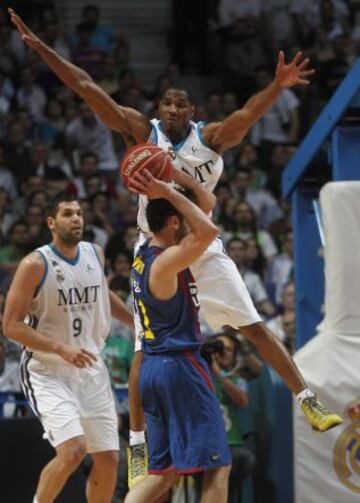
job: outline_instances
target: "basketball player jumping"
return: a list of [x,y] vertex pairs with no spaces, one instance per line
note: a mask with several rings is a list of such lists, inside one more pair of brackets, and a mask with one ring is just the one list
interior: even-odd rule
[[[184,171],[212,192],[223,170],[222,152],[240,143],[254,123],[266,113],[285,88],[309,84],[308,78],[315,71],[307,68],[309,61],[298,52],[290,64],[285,64],[283,52],[280,52],[274,79],[264,90],[249,99],[244,106],[220,122],[206,124],[193,122],[194,106],[185,90],[173,89],[166,90],[159,104],[159,119],[150,120],[138,111],[117,104],[96,84],[86,72],[62,58],[34,34],[10,8],[11,20],[18,29],[24,42],[36,51],[62,81],[81,97],[108,127],[122,134],[128,145],[146,142],[152,143],[170,151],[174,158],[175,167]],[[341,418],[324,408],[309,389],[289,355],[271,332],[265,326],[255,308],[236,266],[224,252],[221,240],[217,238],[194,264],[190,267],[198,285],[201,307],[209,324],[216,330],[225,324],[240,329],[242,334],[256,346],[261,357],[274,368],[297,397],[310,424],[317,430],[324,431],[342,422]],[[142,354],[138,352],[134,360],[129,383],[131,402],[131,423],[130,444],[143,444],[142,420],[140,404],[137,393],[137,382]],[[143,195],[140,199],[138,225],[145,235],[149,230],[145,217],[146,199]],[[141,465],[138,459],[134,465],[136,473]]]
[[42,470],[33,503],[52,503],[60,492],[71,473],[75,471],[87,452],[92,455],[93,463],[86,489],[87,501],[91,503],[110,503],[114,491],[117,473],[119,443],[117,415],[107,370],[100,355],[109,331],[111,315],[133,328],[133,318],[121,300],[113,293],[109,291],[103,270],[104,258],[99,247],[82,241],[83,219],[81,207],[73,197],[66,195],[55,200],[48,211],[47,222],[53,237],[52,243],[36,250],[24,258],[19,265],[7,296],[3,325],[5,335],[23,345],[24,349],[21,365],[21,379],[24,392],[34,412],[40,420],[47,438],[56,451],[56,455]]

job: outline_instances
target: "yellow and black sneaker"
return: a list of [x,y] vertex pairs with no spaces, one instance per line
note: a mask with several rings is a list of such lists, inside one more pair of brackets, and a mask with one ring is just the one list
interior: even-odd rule
[[316,395],[312,395],[314,396],[307,397],[302,401],[301,407],[306,418],[312,427],[316,431],[323,432],[335,427],[343,422],[343,419],[338,415],[325,408],[318,399]]
[[127,447],[128,472],[128,483],[129,489],[132,489],[135,485],[143,480],[147,477],[148,473],[148,457],[147,444],[145,443],[131,446]]

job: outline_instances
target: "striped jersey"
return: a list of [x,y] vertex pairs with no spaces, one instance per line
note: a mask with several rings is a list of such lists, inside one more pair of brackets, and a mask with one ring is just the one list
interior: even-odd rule
[[[73,261],[64,256],[51,244],[40,247],[36,251],[42,256],[45,266],[44,275],[31,304],[31,309],[26,318],[25,322],[37,329],[41,334],[60,342],[75,346],[81,346],[96,354],[101,352],[109,332],[110,324],[110,305],[108,288],[104,272],[96,251],[91,243],[79,242],[77,255]],[[39,360],[59,360],[59,356],[48,352],[34,351],[29,348]]]
[[186,269],[178,274],[178,289],[172,298],[168,300],[160,300],[155,298],[149,290],[149,275],[152,264],[156,258],[164,250],[154,246],[147,240],[136,253],[132,268],[132,291],[134,300],[135,322],[140,331],[142,338],[142,350],[146,353],[159,353],[189,349],[194,350],[198,349],[202,341],[198,317],[199,303],[197,297],[197,287],[190,270]]
[[[204,187],[212,193],[223,171],[223,161],[221,156],[216,152],[206,145],[202,135],[202,128],[206,125],[202,122],[197,123],[190,121],[189,131],[184,139],[174,146],[162,128],[161,121],[155,119],[151,119],[152,131],[147,142],[158,146],[165,150],[170,152],[174,166],[178,169],[181,169],[200,183],[204,184]],[[139,200],[138,223],[140,229],[144,232],[149,232],[148,226],[145,213],[147,202],[146,196],[140,195]]]

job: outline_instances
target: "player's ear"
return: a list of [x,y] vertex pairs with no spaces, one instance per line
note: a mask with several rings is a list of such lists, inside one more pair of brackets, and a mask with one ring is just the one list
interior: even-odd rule
[[47,220],[47,224],[50,230],[53,231],[55,230],[55,219],[52,217],[48,217]]

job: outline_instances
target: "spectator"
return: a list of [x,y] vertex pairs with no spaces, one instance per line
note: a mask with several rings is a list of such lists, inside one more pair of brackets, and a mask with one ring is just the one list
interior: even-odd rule
[[72,53],[72,61],[88,73],[95,79],[98,79],[101,75],[101,64],[104,54],[103,50],[97,47],[92,44],[92,30],[84,23],[79,23],[76,28],[76,35],[77,33],[76,43],[73,48]]
[[7,168],[5,164],[4,153],[4,149],[2,145],[0,145],[0,187],[6,191],[10,199],[12,200],[16,199],[17,195],[17,191],[13,175]]
[[285,310],[282,314],[268,321],[267,324],[268,328],[273,331],[286,348],[291,355],[294,353],[295,347],[295,310]]
[[111,54],[114,48],[114,45],[116,41],[116,32],[115,27],[99,25],[99,23],[101,12],[99,8],[95,5],[85,5],[82,10],[81,16],[82,18],[81,23],[89,32],[91,46],[107,54]]
[[39,85],[35,84],[33,72],[30,67],[26,67],[21,70],[20,76],[22,84],[16,95],[18,106],[27,108],[32,118],[37,121],[41,120],[43,118],[46,102],[46,96],[44,90]]
[[215,340],[223,342],[223,353],[215,352],[212,357],[211,368],[214,378],[217,395],[224,415],[228,444],[230,449],[232,460],[232,466],[229,481],[229,486],[228,503],[239,503],[241,496],[241,486],[242,482],[251,472],[255,468],[256,461],[253,453],[244,446],[243,433],[240,428],[238,413],[238,408],[246,408],[249,403],[247,382],[234,372],[239,344],[236,338],[226,332],[215,336]]
[[282,251],[274,260],[270,268],[270,279],[275,285],[275,299],[278,306],[281,303],[282,293],[285,284],[292,278],[293,270],[293,235],[291,230],[288,230],[283,236],[283,240]]
[[27,177],[27,169],[30,164],[30,150],[25,141],[25,131],[23,126],[19,121],[15,121],[10,124],[6,135],[4,144],[5,160],[5,165],[11,172],[17,182],[20,182]]
[[4,245],[5,237],[7,234],[9,229],[14,221],[15,218],[11,211],[11,208],[9,202],[9,197],[8,193],[5,189],[0,186],[0,245]]
[[237,171],[233,180],[233,194],[241,201],[245,201],[252,207],[256,214],[258,226],[262,229],[266,229],[273,221],[281,217],[281,212],[278,203],[272,195],[266,190],[258,188],[258,189],[251,187],[251,180],[250,173],[247,169],[240,168]]
[[[22,396],[20,380],[20,365],[19,361],[14,360],[7,358],[7,350],[5,341],[0,329],[0,392],[11,392],[16,399],[22,398],[26,399]],[[16,410],[10,403],[5,405],[4,417],[10,417],[15,415]],[[0,315],[0,327],[2,323],[2,312]]]
[[238,238],[234,238],[229,240],[226,247],[228,255],[234,262],[245,284],[256,307],[259,312],[267,317],[272,317],[275,313],[275,309],[269,298],[263,283],[259,275],[248,268],[246,260],[246,247],[245,242]]
[[115,154],[113,146],[112,136],[109,130],[85,104],[81,103],[79,107],[80,115],[67,125],[66,130],[66,139],[70,150],[78,150],[79,154],[90,151],[95,152],[99,160],[99,169],[105,173],[117,174],[118,168],[118,161]]
[[250,238],[255,238],[257,241],[267,262],[271,263],[277,253],[277,248],[270,234],[266,231],[257,229],[256,218],[255,212],[247,202],[244,201],[237,203],[233,211],[231,220],[233,224],[232,232],[225,233],[225,240],[231,237],[237,237],[245,241]]
[[[299,115],[299,107],[300,103],[295,93],[290,89],[283,89],[278,98],[268,111],[253,127],[251,133],[251,142],[266,149],[267,144],[279,144],[289,142],[298,141],[300,120]],[[265,66],[259,66],[255,72],[256,83],[259,91],[265,88],[272,80],[272,71]]]
[[80,204],[83,212],[85,227],[86,232],[93,232],[93,237],[92,242],[97,244],[104,249],[109,237],[106,231],[102,228],[95,224],[95,216],[93,211],[92,206],[88,199],[81,199]]
[[29,234],[30,240],[30,248],[34,249],[45,244],[51,240],[51,236],[50,234],[44,218],[44,210],[42,207],[35,204],[29,204],[25,216],[25,221],[28,227]]
[[18,264],[23,257],[30,251],[29,244],[30,238],[27,226],[24,221],[18,220],[12,224],[8,232],[7,238],[8,240],[8,244],[0,249],[0,273],[6,276],[5,280],[5,284],[7,287],[12,275],[15,271]]

